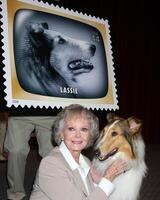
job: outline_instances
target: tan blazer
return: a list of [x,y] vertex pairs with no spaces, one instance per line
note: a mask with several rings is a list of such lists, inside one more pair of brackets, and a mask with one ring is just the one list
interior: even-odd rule
[[[87,182],[90,193],[88,196],[85,186],[77,169],[73,171],[71,169],[61,153],[58,148],[54,148],[50,153],[49,155],[42,159],[36,178],[34,186],[34,188],[31,195],[30,200],[106,200],[107,198],[106,194],[105,194],[101,188],[97,187],[95,187],[92,181],[90,176],[87,177]],[[88,163],[90,161],[86,157],[87,161]]]

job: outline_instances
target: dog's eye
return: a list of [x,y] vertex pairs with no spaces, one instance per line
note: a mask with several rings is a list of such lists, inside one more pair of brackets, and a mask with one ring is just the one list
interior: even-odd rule
[[59,37],[58,44],[64,44],[65,43],[65,39],[61,37]]
[[114,131],[113,131],[111,135],[113,136],[111,137],[114,137],[118,135],[118,133]]

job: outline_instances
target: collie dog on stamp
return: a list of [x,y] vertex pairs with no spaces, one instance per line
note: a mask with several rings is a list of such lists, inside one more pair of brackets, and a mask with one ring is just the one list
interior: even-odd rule
[[92,58],[95,54],[96,50],[96,46],[89,42],[76,39],[68,37],[68,36],[54,30],[50,29],[47,22],[39,23],[31,22],[26,24],[25,31],[26,32],[23,43],[19,46],[22,46],[20,52],[22,52],[21,59],[18,59],[17,64],[17,71],[18,79],[22,88],[31,93],[60,97],[82,97],[87,95],[85,91],[84,87],[81,86],[84,80],[82,74],[89,74],[94,68],[92,61],[91,62]]
[[145,145],[141,134],[142,124],[141,120],[134,117],[131,117],[127,119],[123,119],[112,113],[108,113],[107,118],[108,124],[104,128],[101,133],[95,145],[95,156],[93,160],[93,168],[99,173],[103,176],[103,175],[106,170],[115,160],[120,159],[124,160],[130,167],[130,169],[124,173],[121,174],[113,180],[113,185],[114,183],[116,190],[115,188],[114,192],[110,195],[109,200],[136,200],[139,198],[140,190],[142,183],[143,179],[145,176],[147,168],[145,162]]

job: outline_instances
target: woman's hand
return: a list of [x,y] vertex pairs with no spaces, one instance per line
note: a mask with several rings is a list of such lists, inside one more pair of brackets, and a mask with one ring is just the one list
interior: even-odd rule
[[122,173],[124,173],[131,168],[127,165],[127,163],[121,160],[117,160],[113,162],[114,163],[110,165],[108,169],[107,169],[105,173],[104,178],[106,178],[110,181],[112,182],[116,177]]
[[100,181],[102,177],[100,174],[100,173],[97,172],[93,167],[92,165],[89,172],[91,176],[94,183],[98,184]]
[[[114,161],[108,168],[103,176],[105,178],[112,182],[116,177],[122,173],[124,173],[130,169],[130,166],[125,162],[119,159],[119,160]],[[102,175],[93,168],[93,167],[92,165],[89,172],[91,176],[94,183],[98,184],[100,181],[102,177]]]

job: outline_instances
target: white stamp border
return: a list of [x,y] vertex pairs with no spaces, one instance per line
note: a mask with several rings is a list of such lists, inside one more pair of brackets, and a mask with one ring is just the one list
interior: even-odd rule
[[[83,105],[88,108],[94,109],[109,110],[114,110],[119,109],[117,95],[116,83],[112,53],[111,41],[109,25],[107,20],[101,19],[94,16],[88,15],[81,12],[70,10],[68,8],[64,9],[63,7],[55,6],[52,4],[42,2],[42,1],[38,2],[38,0],[0,0],[1,4],[1,10],[0,14],[2,15],[1,22],[2,20],[2,33],[1,33],[3,37],[2,41],[3,45],[2,48],[4,52],[2,55],[3,59],[4,68],[3,69],[5,73],[4,76],[5,80],[4,84],[6,88],[4,91],[6,95],[5,99],[7,102],[7,107],[15,106],[16,107],[21,106],[22,108],[26,105],[29,109],[32,105],[35,108],[39,107],[41,108],[45,107],[46,108],[57,108],[64,107],[72,103],[78,103]],[[7,2],[12,1],[25,3],[34,6],[36,6],[54,11],[57,11],[69,15],[73,17],[79,17],[82,19],[93,21],[104,25],[108,31],[106,40],[107,48],[105,48],[107,56],[108,74],[109,81],[112,86],[112,96],[113,102],[111,103],[104,102],[104,98],[92,99],[86,99],[54,97],[45,98],[43,100],[36,97],[35,99],[14,99],[12,96],[12,89],[11,70],[10,65],[11,67],[10,55],[9,48],[10,50],[9,38],[8,23]]]

